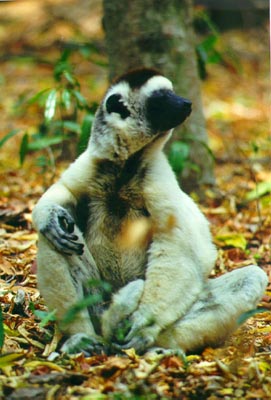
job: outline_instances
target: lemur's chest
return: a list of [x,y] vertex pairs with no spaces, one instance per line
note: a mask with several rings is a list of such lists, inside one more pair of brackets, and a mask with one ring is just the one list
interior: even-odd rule
[[129,160],[122,166],[117,165],[109,161],[102,161],[97,165],[97,169],[90,184],[89,193],[89,204],[88,204],[90,231],[92,226],[95,225],[96,229],[105,233],[110,240],[114,240],[116,236],[120,231],[125,221],[148,215],[144,199],[143,190],[145,170],[141,165],[139,156],[135,157]]
[[135,165],[130,166],[129,170],[120,170],[111,164],[104,164],[100,169],[92,181],[90,187],[90,191],[87,203],[87,227],[86,232],[88,232],[86,239],[90,250],[95,260],[103,278],[110,281],[115,287],[119,287],[128,282],[137,278],[144,276],[146,261],[147,244],[138,246],[125,246],[125,226],[140,218],[149,216],[145,204],[142,187],[143,178],[143,171]]
[[105,237],[112,243],[117,242],[119,237],[123,235],[127,223],[134,221],[140,218],[149,216],[142,197],[139,193],[136,193],[128,188],[123,190],[117,192],[113,191],[105,191],[102,197],[96,197],[93,195],[89,198],[88,205],[88,227],[87,232],[89,232],[92,241],[99,240],[99,237]]

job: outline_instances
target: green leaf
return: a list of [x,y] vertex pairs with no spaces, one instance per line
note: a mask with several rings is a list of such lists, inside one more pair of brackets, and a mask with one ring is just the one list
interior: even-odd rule
[[55,316],[56,310],[49,312],[41,310],[36,310],[33,302],[30,302],[29,304],[29,308],[36,317],[41,320],[40,324],[38,324],[42,327],[44,327],[48,322],[52,321],[52,322],[56,321],[56,317]]
[[67,62],[69,65],[69,61],[68,60],[71,54],[71,50],[67,48],[63,50],[61,54],[61,56],[59,61],[60,63],[63,62]]
[[71,95],[70,90],[66,89],[65,88],[62,92],[61,96],[63,104],[67,111],[68,110],[69,110],[71,106]]
[[218,51],[214,50],[213,51],[209,53],[208,59],[208,63],[213,64],[218,64],[223,61],[221,54]]
[[19,132],[21,131],[18,129],[13,129],[0,140],[0,149],[4,144],[5,142],[14,136]]
[[208,37],[201,42],[199,46],[206,51],[209,51],[214,49],[216,42],[217,44],[218,37],[215,35],[209,35]]
[[89,46],[83,46],[79,49],[80,55],[81,53],[84,58],[89,58],[90,54],[91,56],[92,50]]
[[82,123],[81,130],[79,138],[79,140],[77,148],[77,153],[80,154],[87,148],[88,141],[89,139],[93,121],[94,121],[94,114],[87,114],[84,118]]
[[36,165],[42,168],[43,170],[46,169],[52,165],[54,165],[54,163],[52,163],[50,158],[45,156],[46,155],[42,155],[42,156],[37,157],[36,161]]
[[65,129],[71,132],[74,132],[78,134],[80,133],[81,127],[79,123],[72,121],[68,120],[62,121],[63,120],[59,120],[55,121],[52,121],[51,126],[51,128],[57,128],[58,135],[61,134],[63,134],[63,132]]
[[64,137],[62,136],[56,136],[52,137],[42,137],[28,143],[28,150],[32,151],[36,151],[41,150],[54,145],[61,143],[64,139]]
[[11,329],[8,325],[4,324],[4,331],[5,335],[16,337],[20,336],[20,334],[16,328],[15,329]]
[[72,121],[62,121],[61,123],[63,128],[64,128],[72,132],[75,132],[79,134],[80,132],[80,128],[81,130],[80,124],[77,123]]
[[50,312],[48,312],[40,310],[35,310],[34,313],[34,315],[40,319],[41,321],[39,324],[40,327],[44,327],[50,322],[55,322],[56,320],[56,315],[55,317],[56,310],[54,310]]
[[63,73],[63,74],[69,83],[73,86],[77,85],[78,83],[76,79],[72,74],[70,71],[66,70]]
[[70,74],[71,70],[72,72],[72,67],[68,59],[69,59],[70,53],[71,53],[69,49],[65,49],[62,53],[60,58],[59,60],[56,64],[54,70],[54,77],[57,82],[59,82],[60,81],[62,77],[66,72]]
[[260,308],[253,309],[246,312],[242,314],[241,315],[238,319],[237,321],[238,325],[240,325],[242,324],[248,319],[256,314],[265,312],[269,312],[269,309],[268,309],[264,307],[258,307]]
[[232,232],[234,233],[229,232],[231,233],[218,234],[215,238],[220,242],[224,242],[222,243],[226,246],[230,246],[235,248],[239,248],[243,250],[245,250],[247,245],[247,242],[243,234]]
[[171,146],[168,157],[170,163],[175,173],[180,173],[184,168],[189,157],[190,151],[190,147],[188,143],[183,142],[179,141],[174,141]]
[[46,101],[44,114],[46,122],[50,122],[54,116],[55,114],[56,107],[57,101],[57,91],[56,89],[52,89],[49,93]]
[[25,159],[26,154],[27,156],[28,149],[28,145],[29,137],[27,133],[23,136],[23,137],[21,142],[19,154],[20,156],[20,163],[22,166]]
[[36,103],[36,102],[40,102],[43,103],[45,98],[46,98],[45,94],[51,89],[48,88],[46,89],[44,89],[37,93],[28,100],[28,104],[30,105]]
[[77,90],[74,90],[72,91],[77,101],[78,105],[81,105],[83,107],[87,107],[88,105],[87,101],[83,95]]
[[132,326],[132,321],[128,318],[123,320],[122,320],[120,324],[117,325],[116,330],[114,333],[114,335],[116,338],[118,343],[122,343],[129,332]]
[[0,306],[0,348],[2,348],[4,343],[4,335],[5,337],[4,330],[3,317],[2,313],[2,309]]
[[271,193],[271,181],[264,181],[266,182],[262,182],[258,183],[255,189],[247,193],[245,197],[246,202],[249,202],[258,199],[263,196],[269,193]]
[[23,353],[12,353],[8,354],[0,355],[0,368],[8,367],[9,366],[13,365],[14,361],[16,361],[25,357],[25,354]]
[[103,299],[101,294],[97,293],[98,294],[94,294],[87,296],[77,303],[67,311],[62,321],[63,325],[69,323],[74,320],[78,313],[84,309],[88,307],[92,306],[101,302]]
[[99,290],[99,292],[93,293],[85,297],[81,300],[79,301],[67,311],[64,317],[61,322],[64,324],[71,323],[69,322],[73,321],[77,314],[84,309],[94,305],[102,302],[103,301],[103,297],[105,293],[109,293],[113,290],[112,289],[111,285],[106,282],[101,280],[92,279],[87,282],[88,287],[93,288],[93,290]]

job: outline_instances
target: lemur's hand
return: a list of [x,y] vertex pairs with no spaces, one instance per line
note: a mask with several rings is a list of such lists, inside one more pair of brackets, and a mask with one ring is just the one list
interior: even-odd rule
[[73,354],[83,352],[87,356],[89,356],[106,352],[106,347],[103,342],[101,338],[97,337],[92,337],[86,334],[82,333],[78,333],[73,335],[67,339],[61,348],[61,352],[69,354]]
[[46,238],[55,248],[58,251],[67,255],[77,254],[80,255],[83,253],[83,244],[77,242],[78,236],[73,233],[74,231],[75,224],[74,220],[67,210],[62,207],[58,205],[50,205],[47,210],[48,216],[45,225],[40,227],[40,231]]
[[137,280],[130,282],[116,293],[113,296],[111,304],[107,310],[103,313],[102,320],[102,328],[103,336],[109,341],[113,341],[122,342],[128,333],[131,327],[131,323],[130,318],[133,312],[135,312],[139,304],[144,288],[144,280],[138,278]]
[[153,318],[142,315],[138,310],[130,316],[130,328],[128,333],[121,344],[115,344],[119,349],[123,349],[134,348],[139,355],[143,353],[150,348],[153,347],[159,334],[162,328],[157,324]]

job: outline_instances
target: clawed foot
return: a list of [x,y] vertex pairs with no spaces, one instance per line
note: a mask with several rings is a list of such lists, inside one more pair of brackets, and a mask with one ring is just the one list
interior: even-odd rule
[[100,341],[93,337],[87,335],[83,333],[79,333],[74,335],[73,335],[65,341],[61,348],[61,352],[69,354],[74,354],[82,352],[87,356],[95,355],[104,353],[108,353],[105,345]]
[[65,341],[61,348],[61,352],[69,354],[84,353],[84,355],[89,356],[100,354],[105,354],[109,355],[118,354],[123,354],[123,350],[127,350],[129,348],[134,348],[138,354],[144,354],[148,357],[151,356],[159,356],[163,357],[176,356],[183,358],[185,358],[185,354],[182,350],[178,349],[167,349],[160,347],[150,347],[147,351],[148,345],[142,337],[140,341],[135,338],[127,344],[118,344],[116,343],[106,344],[102,342],[102,339],[89,336],[83,333],[79,333],[73,335]]

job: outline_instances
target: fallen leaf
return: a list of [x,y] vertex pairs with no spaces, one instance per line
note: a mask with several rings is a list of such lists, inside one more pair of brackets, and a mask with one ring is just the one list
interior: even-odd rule
[[53,370],[60,372],[65,372],[66,370],[60,366],[52,362],[43,360],[32,360],[24,363],[24,367],[26,367],[32,370],[39,367],[47,367]]
[[236,233],[232,232],[234,233],[229,233],[219,234],[215,236],[216,241],[220,242],[222,245],[226,246],[230,246],[244,250],[246,249],[247,243],[246,239],[243,234],[239,233]]
[[8,354],[0,355],[0,368],[6,367],[12,365],[13,365],[14,362],[19,360],[25,357],[25,353],[12,353]]

